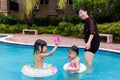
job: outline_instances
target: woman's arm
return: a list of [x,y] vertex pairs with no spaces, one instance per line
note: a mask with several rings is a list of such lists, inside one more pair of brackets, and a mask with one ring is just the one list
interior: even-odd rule
[[87,50],[90,49],[91,42],[94,36],[92,33],[89,37],[88,41],[85,46],[85,47]]
[[90,30],[90,35],[88,39],[88,41],[85,46],[85,47],[87,50],[90,49],[91,43],[96,32],[95,33],[95,28],[96,26],[95,21],[91,18],[89,18],[89,22]]

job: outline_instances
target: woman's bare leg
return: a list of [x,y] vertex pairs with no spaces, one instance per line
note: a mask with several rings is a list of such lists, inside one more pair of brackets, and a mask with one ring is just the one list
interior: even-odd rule
[[94,53],[87,51],[84,53],[84,56],[87,68],[86,73],[91,73],[93,68],[93,64],[92,64],[94,56]]

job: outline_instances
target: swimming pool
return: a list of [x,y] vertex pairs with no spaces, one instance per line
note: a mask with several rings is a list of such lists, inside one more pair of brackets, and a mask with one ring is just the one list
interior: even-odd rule
[[0,35],[0,38],[7,37],[4,35]]
[[[83,80],[116,80],[120,79],[120,75],[119,77],[120,71],[120,67],[119,69],[120,63],[120,54],[114,54],[111,52],[98,51],[95,56],[94,61],[94,71],[93,73],[89,75],[81,74],[70,74],[64,71],[63,69],[63,65],[67,62],[68,62],[67,56],[67,52],[68,48],[63,47],[61,48],[59,47],[55,53],[55,54],[49,57],[45,58],[45,62],[48,63],[52,64],[58,67],[58,71],[56,75],[49,77],[43,79],[46,80],[80,80],[78,79]],[[26,76],[21,73],[21,69],[23,65],[28,64],[32,64],[33,60],[33,46],[27,46],[17,45],[2,43],[0,41],[0,49],[1,47],[0,54],[0,80],[34,80],[36,79],[32,78]],[[84,62],[83,53],[83,49],[80,49],[79,56],[81,60],[82,63],[86,63]],[[50,51],[52,48],[53,47],[48,47],[48,51]],[[70,77],[69,79],[67,78]]]

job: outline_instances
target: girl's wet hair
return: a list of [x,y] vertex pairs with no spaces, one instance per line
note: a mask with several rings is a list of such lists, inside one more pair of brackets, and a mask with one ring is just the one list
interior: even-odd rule
[[78,57],[79,50],[77,46],[75,45],[73,45],[73,46],[68,49],[74,51],[78,54],[77,55]]
[[87,8],[88,7],[82,6],[81,6],[77,8],[76,13],[78,15],[80,10],[87,11],[87,14],[89,14],[89,12]]
[[47,46],[47,45],[46,41],[39,39],[35,41],[34,46],[34,52],[35,52],[39,49],[39,45],[41,48],[41,53],[43,50],[43,46]]

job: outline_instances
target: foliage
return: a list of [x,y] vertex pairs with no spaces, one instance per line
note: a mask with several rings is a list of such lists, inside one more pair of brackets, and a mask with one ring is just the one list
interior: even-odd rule
[[27,25],[19,24],[14,25],[10,26],[11,25],[0,24],[0,33],[18,33],[22,32],[23,28],[24,29],[29,27]]
[[54,32],[55,26],[42,27],[40,26],[38,31],[39,31],[40,34],[44,33],[49,34],[54,34]]
[[[39,34],[44,34],[42,33],[51,34],[57,34],[65,36],[72,36],[76,37],[83,38],[83,30],[84,26],[83,28],[84,25],[82,23],[76,24],[75,25],[69,22],[61,22],[57,25],[59,26],[38,26],[34,24],[30,27],[24,24],[22,24],[12,25],[12,26],[4,24],[0,24],[0,33],[18,33],[22,32],[22,30],[26,28],[29,29],[34,29],[38,30]],[[116,41],[120,41],[120,21],[116,22],[108,23],[100,24],[96,25],[98,26],[99,33],[112,34],[113,34],[114,39],[112,40]]]
[[120,20],[120,0],[74,0],[73,6],[75,10],[80,6],[84,6],[88,8],[89,13],[93,16],[98,23],[100,23],[111,22]]
[[60,21],[63,21],[61,19],[55,18],[51,18],[48,17],[44,18],[38,18],[34,19],[34,24],[35,24],[39,26],[57,26]]
[[0,33],[4,33],[8,32],[8,27],[7,29],[8,26],[4,24],[0,24]]
[[6,16],[2,14],[0,14],[0,23],[5,24],[13,25],[19,23],[20,20],[15,16],[13,15]]
[[73,25],[72,23],[62,22],[60,22],[58,26],[57,25],[56,29],[54,33],[56,34],[60,34],[65,36],[69,36],[70,31],[71,31],[70,27],[74,26]]
[[65,9],[66,7],[67,0],[59,0],[58,4],[58,8],[61,9]]
[[65,21],[68,22],[75,24],[77,24],[83,21],[76,15],[69,15],[71,16],[66,16]]
[[120,20],[119,22],[115,22],[109,23],[99,24],[98,26],[100,34],[101,33],[113,34],[114,40],[120,41],[120,32],[119,34],[120,30]]
[[36,4],[39,3],[39,0],[24,0],[24,6],[26,15],[29,16],[31,13],[32,15],[32,12]]

